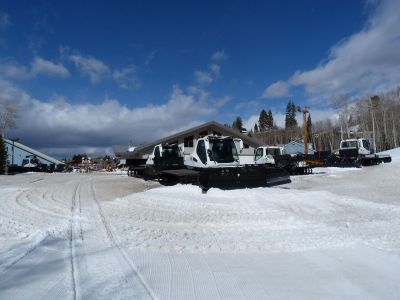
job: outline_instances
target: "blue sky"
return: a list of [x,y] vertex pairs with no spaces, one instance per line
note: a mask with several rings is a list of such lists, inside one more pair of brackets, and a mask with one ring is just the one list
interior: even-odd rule
[[278,126],[283,123],[283,114],[289,98],[301,106],[310,106],[313,120],[332,117],[334,111],[329,102],[330,98],[342,94],[354,97],[386,90],[398,85],[400,77],[399,40],[400,30],[399,1],[392,0],[374,1],[307,1],[34,1],[2,1],[0,5],[0,103],[11,101],[19,108],[18,128],[8,131],[7,136],[20,137],[21,142],[57,156],[80,152],[104,154],[112,144],[142,143],[209,120],[215,120],[221,123],[231,123],[238,114],[248,127],[253,126],[261,109],[272,109]]

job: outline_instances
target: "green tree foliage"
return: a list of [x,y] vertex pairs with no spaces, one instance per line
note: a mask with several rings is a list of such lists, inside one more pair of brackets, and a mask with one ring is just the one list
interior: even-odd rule
[[290,99],[287,105],[285,121],[285,129],[297,127],[296,112],[298,109],[294,103]]
[[269,108],[267,115],[267,120],[266,125],[267,129],[272,129],[274,125],[273,115],[271,110]]
[[243,122],[240,116],[237,116],[235,120],[232,125],[232,129],[233,128],[237,130],[240,131],[243,129]]
[[259,131],[259,129],[257,123],[255,123],[254,128],[254,133],[258,133]]
[[268,116],[265,110],[264,109],[260,112],[259,121],[259,132],[265,132],[267,130]]
[[312,138],[312,122],[310,114],[308,116],[307,122],[307,126],[308,140],[309,138],[308,142],[311,142],[312,141],[311,136]]
[[0,174],[5,174],[6,170],[7,156],[5,144],[2,134],[0,134]]

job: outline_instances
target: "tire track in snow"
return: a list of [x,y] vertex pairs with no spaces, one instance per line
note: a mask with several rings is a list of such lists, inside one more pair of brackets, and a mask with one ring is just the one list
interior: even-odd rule
[[76,254],[76,236],[75,232],[76,222],[76,201],[79,196],[80,184],[79,182],[75,187],[71,202],[71,212],[70,225],[69,244],[70,256],[71,278],[72,289],[73,295],[73,299],[79,299],[78,286],[78,281],[77,283],[78,276],[77,271],[78,273]]
[[[153,292],[137,269],[135,265],[130,259],[128,255],[124,249],[120,245],[120,244],[115,236],[111,227],[104,214],[100,203],[95,194],[93,181],[92,179],[90,186],[91,194],[94,201],[96,205],[97,209],[99,215],[106,232],[107,237],[111,243],[117,251],[119,255],[126,264],[132,273],[138,279],[133,282],[131,286],[136,287],[135,283],[139,283],[142,287],[143,291],[145,291],[148,297],[152,299],[157,299]],[[132,281],[128,277],[127,280]]]

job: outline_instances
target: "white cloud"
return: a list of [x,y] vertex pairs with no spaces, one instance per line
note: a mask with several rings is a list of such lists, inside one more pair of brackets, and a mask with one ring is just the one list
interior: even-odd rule
[[218,51],[212,54],[211,59],[213,61],[218,62],[228,59],[228,56],[226,55],[224,50],[219,50],[221,51]]
[[96,83],[102,80],[102,78],[109,75],[110,71],[109,67],[102,61],[97,59],[90,56],[84,56],[80,54],[72,54],[67,57],[67,59],[74,63],[76,68],[84,75],[89,77],[89,78],[92,83]]
[[20,138],[21,142],[50,154],[75,153],[83,149],[87,152],[91,149],[104,150],[114,144],[127,144],[129,139],[133,139],[136,145],[156,139],[200,123],[203,118],[207,118],[217,110],[193,94],[184,93],[178,86],[173,87],[170,97],[166,103],[159,105],[152,105],[136,108],[128,108],[120,103],[115,99],[105,99],[101,104],[73,104],[60,97],[47,101],[32,98],[29,94],[9,82],[0,79],[0,101],[10,101],[19,105],[19,113],[21,117],[18,121],[18,128],[7,131],[6,135]]
[[89,78],[90,82],[94,84],[106,79],[115,81],[117,85],[121,88],[126,89],[138,89],[141,85],[137,75],[137,71],[135,65],[129,65],[121,69],[114,69],[110,67],[104,62],[96,58],[87,55],[83,55],[76,51],[74,51],[67,47],[60,47],[60,53],[61,57],[73,63],[75,66],[83,76],[87,76]]
[[200,71],[196,70],[194,73],[195,78],[198,84],[202,85],[206,85],[210,84],[216,80],[219,77],[220,73],[220,66],[217,64],[210,64],[207,71]]
[[262,96],[265,98],[275,98],[286,97],[290,95],[290,94],[289,90],[290,86],[288,83],[281,81],[279,81],[272,84],[266,88]]
[[52,76],[64,78],[68,77],[70,74],[68,70],[61,64],[57,64],[39,57],[35,57],[35,58],[31,65],[31,72],[32,76],[35,76],[41,74],[49,76]]
[[112,74],[112,78],[116,81],[120,88],[127,89],[136,89],[140,87],[140,84],[137,78],[135,66],[132,65],[120,70],[114,70]]
[[325,99],[337,94],[351,94],[355,95],[386,90],[398,85],[400,80],[400,2],[396,0],[383,0],[377,4],[362,30],[341,41],[332,47],[328,59],[322,64],[311,70],[305,71],[297,71],[286,83],[292,87],[304,87],[307,94],[313,98]]
[[210,73],[206,71],[200,71],[196,70],[194,73],[195,78],[198,83],[202,85],[204,85],[212,83],[214,79]]
[[0,65],[0,74],[6,78],[15,79],[19,79],[23,80],[35,78],[40,75],[43,75],[51,77],[58,77],[65,78],[70,75],[68,69],[61,64],[46,60],[40,57],[35,57],[31,64],[30,68],[27,67],[14,62],[7,62]]

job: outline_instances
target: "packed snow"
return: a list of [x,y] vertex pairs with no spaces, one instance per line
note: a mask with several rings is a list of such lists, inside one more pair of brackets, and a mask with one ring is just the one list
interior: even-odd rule
[[317,168],[312,175],[291,177],[292,183],[272,188],[243,189],[226,191],[211,188],[206,195],[196,186],[182,185],[167,187],[118,174],[40,174],[36,173],[0,177],[0,299],[273,299],[398,299],[400,294],[400,148],[389,151],[393,163],[357,169]]

